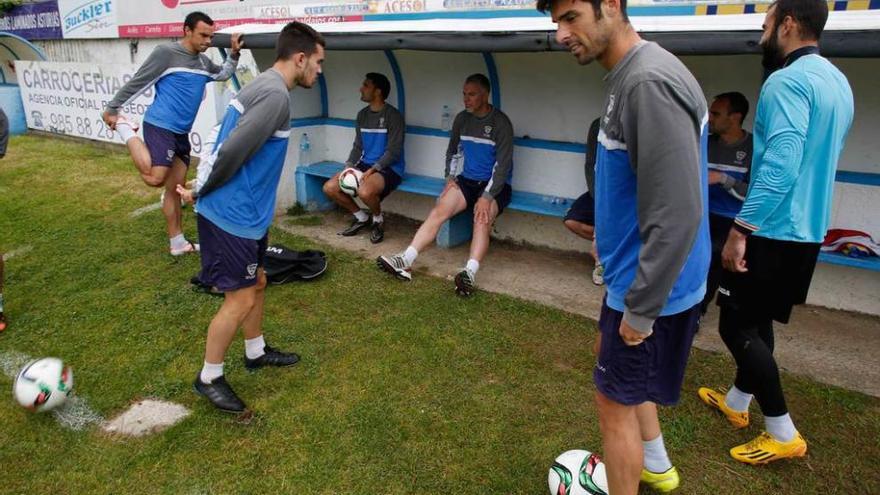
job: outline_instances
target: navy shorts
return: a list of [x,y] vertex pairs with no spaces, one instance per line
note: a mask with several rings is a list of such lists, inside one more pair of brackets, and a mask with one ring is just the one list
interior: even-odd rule
[[619,334],[619,327],[624,314],[611,308],[603,301],[599,322],[601,345],[593,375],[597,389],[608,398],[623,405],[637,405],[648,401],[663,405],[673,405],[678,402],[690,349],[696,332],[701,314],[701,305],[697,304],[681,313],[660,317],[655,321],[652,334],[639,345],[627,346]]
[[258,269],[264,266],[265,252],[268,246],[268,235],[259,240],[248,239],[236,236],[221,229],[200,214],[197,221],[200,245],[200,253],[202,269],[199,278],[202,283],[213,286],[221,291],[225,292],[253,286],[257,283],[257,275]]
[[[377,172],[377,173],[381,174],[384,180],[384,188],[380,195],[380,199],[384,199],[386,197],[398,187],[402,181],[402,178],[390,168],[386,168]],[[355,167],[362,172],[365,172],[373,167],[371,166],[373,165],[360,162]]]
[[[466,178],[460,175],[455,178],[456,182],[466,201],[468,211],[473,209],[477,201],[482,195],[489,181],[478,181]],[[505,183],[504,187],[495,199],[498,206],[498,217],[503,212],[506,206],[510,203],[512,194],[512,189],[510,185]]]
[[563,221],[571,220],[591,226],[595,226],[595,201],[588,190],[574,201],[564,217]]
[[175,156],[179,157],[188,168],[190,162],[190,157],[191,147],[188,134],[179,134],[163,128],[144,122],[143,127],[144,142],[147,147],[151,157],[152,165],[156,166],[171,167]]

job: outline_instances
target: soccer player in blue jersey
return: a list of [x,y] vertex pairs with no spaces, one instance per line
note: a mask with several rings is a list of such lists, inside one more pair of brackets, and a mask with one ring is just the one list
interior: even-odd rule
[[[322,36],[306,24],[293,22],[283,28],[276,43],[276,60],[273,66],[244,87],[227,109],[211,159],[214,163],[209,176],[197,192],[198,228],[202,244],[200,281],[223,292],[225,301],[209,325],[203,367],[194,384],[195,389],[221,411],[243,413],[247,408],[224,378],[224,356],[237,330],[241,327],[245,340],[244,366],[250,371],[266,366],[291,366],[299,361],[299,355],[280,351],[267,345],[263,336],[262,326],[266,279],[263,267],[264,254],[268,245],[268,230],[274,216],[276,193],[284,163],[290,134],[290,90],[297,86],[308,88],[316,83],[324,57],[324,41]],[[185,200],[191,201],[194,193],[179,186],[178,191]]]
[[395,255],[381,256],[376,260],[379,267],[403,280],[412,280],[411,267],[417,256],[433,242],[442,224],[450,218],[467,209],[473,209],[473,232],[469,261],[454,277],[456,294],[469,297],[475,289],[475,276],[488,249],[492,224],[510,202],[512,193],[510,184],[513,166],[513,127],[509,118],[500,110],[489,104],[490,82],[484,74],[473,74],[466,79],[463,89],[465,110],[458,114],[454,121],[447,150],[445,173],[447,183],[436,204],[416,233],[411,243],[404,252]]
[[836,168],[855,112],[851,87],[841,71],[819,54],[819,40],[828,16],[828,4],[821,0],[778,0],[771,4],[766,14],[761,41],[766,69],[778,69],[765,80],[758,101],[753,135],[754,149],[750,184],[745,200],[733,223],[721,256],[724,267],[717,301],[720,308],[719,333],[737,363],[733,387],[725,394],[709,388],[698,389],[699,397],[711,407],[722,412],[734,427],[741,428],[749,424],[749,404],[754,397],[764,415],[765,431],[752,441],[730,448],[730,456],[743,463],[759,464],[806,455],[807,443],[796,428],[788,410],[774,356],[773,320],[787,324],[794,306],[805,302],[822,242],[829,224]]
[[343,236],[353,236],[372,223],[371,242],[375,244],[384,240],[384,219],[381,209],[381,201],[400,185],[405,170],[404,149],[405,121],[400,112],[386,101],[390,92],[390,81],[381,73],[367,73],[360,89],[361,101],[368,103],[357,115],[355,139],[346,166],[365,172],[357,194],[370,210],[373,219],[357,205],[353,198],[339,188],[339,174],[335,175],[324,184],[323,190],[325,194],[354,215],[353,223],[339,234]]
[[665,493],[679,487],[679,474],[667,455],[656,406],[678,403],[690,348],[697,329],[710,255],[707,214],[707,166],[708,108],[700,86],[681,61],[655,43],[643,41],[629,21],[624,0],[538,0],[539,11],[549,10],[557,27],[556,37],[582,66],[597,61],[606,71],[606,93],[600,125],[595,177],[597,246],[605,269],[606,294],[599,320],[601,342],[593,375],[610,494],[636,495],[640,482]]
[[[186,240],[182,231],[180,198],[175,187],[184,183],[190,159],[189,135],[208,82],[228,80],[234,74],[240,54],[241,38],[239,34],[232,35],[231,54],[223,66],[216,65],[203,53],[210,47],[214,32],[213,21],[205,13],[193,12],[186,16],[184,23],[184,37],[178,42],[167,43],[156,47],[131,80],[122,87],[107,105],[102,117],[107,125],[118,132],[128,148],[137,169],[144,183],[151,187],[164,187],[162,209],[166,222],[171,254],[175,256],[197,251],[199,246]],[[155,99],[144,115],[143,141],[136,135],[139,125],[123,115],[128,104],[151,88],[155,88]]]

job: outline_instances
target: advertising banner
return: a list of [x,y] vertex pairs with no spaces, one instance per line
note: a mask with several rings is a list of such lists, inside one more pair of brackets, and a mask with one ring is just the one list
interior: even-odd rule
[[[124,64],[94,64],[18,61],[16,67],[28,128],[43,131],[109,142],[122,143],[121,138],[103,123],[101,115],[106,104],[116,93],[136,72],[137,66]],[[215,93],[223,91],[223,83],[208,84],[190,139],[194,156],[201,152],[204,141],[217,121],[217,111],[215,107]],[[120,113],[142,123],[144,114],[154,98],[154,88],[150,88],[130,103],[120,109]]]
[[62,25],[57,1],[53,0],[45,2],[21,5],[10,10],[0,15],[0,31],[8,32],[29,40],[49,40],[62,38]]
[[[58,6],[61,16],[64,38],[118,38],[117,9],[117,0],[58,0]],[[141,4],[140,1],[130,1],[120,3]]]

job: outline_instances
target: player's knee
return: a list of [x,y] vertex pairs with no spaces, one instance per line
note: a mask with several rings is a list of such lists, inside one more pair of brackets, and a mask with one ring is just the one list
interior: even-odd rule
[[152,175],[142,175],[142,179],[147,186],[154,187],[158,188],[163,186],[165,182],[165,177],[161,177]]
[[323,191],[326,195],[330,196],[335,194],[335,193],[338,188],[338,181],[334,178],[327,181],[323,184]]

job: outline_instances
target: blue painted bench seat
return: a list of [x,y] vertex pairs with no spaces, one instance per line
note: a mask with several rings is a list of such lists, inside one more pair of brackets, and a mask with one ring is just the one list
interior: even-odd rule
[[[324,161],[306,166],[297,167],[295,175],[297,199],[308,211],[322,211],[334,208],[336,204],[324,195],[322,188],[325,181],[343,169],[344,165],[337,162]],[[561,218],[564,216],[573,200],[567,197],[562,204],[550,202],[546,196],[534,193],[514,191],[507,209]],[[441,247],[452,247],[468,241],[472,233],[472,215],[468,212],[463,212],[445,223],[438,234],[437,245]],[[397,190],[415,194],[438,197],[445,186],[445,180],[440,178],[409,174],[406,174]]]
[[820,252],[818,260],[821,262],[864,269],[874,271],[880,271],[880,257],[876,257],[856,258],[833,252]]

